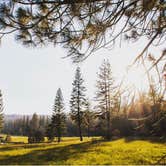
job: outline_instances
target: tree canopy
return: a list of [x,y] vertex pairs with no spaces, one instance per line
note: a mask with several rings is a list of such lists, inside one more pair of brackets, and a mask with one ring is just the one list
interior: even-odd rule
[[[7,34],[14,33],[16,40],[27,46],[39,46],[51,43],[55,45],[60,44],[69,50],[68,56],[72,57],[76,62],[84,59],[93,52],[102,47],[109,46],[113,46],[119,37],[131,40],[137,40],[144,36],[148,39],[148,43],[138,57],[138,58],[142,56],[151,44],[158,46],[165,43],[166,23],[166,0],[9,0],[0,2],[0,30],[1,38]],[[161,54],[156,61],[157,62],[161,61],[165,56],[166,50],[165,48]]]

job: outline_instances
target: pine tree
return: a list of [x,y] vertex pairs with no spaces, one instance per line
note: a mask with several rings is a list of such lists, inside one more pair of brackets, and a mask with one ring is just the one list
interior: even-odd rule
[[3,124],[3,103],[2,94],[0,90],[0,132],[2,130]]
[[80,140],[81,141],[83,140],[82,133],[83,116],[83,113],[86,99],[85,98],[85,93],[86,89],[84,85],[83,86],[84,81],[82,77],[81,72],[79,67],[77,67],[76,71],[75,78],[72,85],[73,85],[73,87],[71,97],[70,104],[71,112],[70,116],[71,115],[72,120],[74,120],[78,127],[78,129]]
[[97,107],[99,110],[99,117],[101,125],[103,128],[105,134],[104,135],[106,139],[110,139],[111,125],[111,113],[113,106],[114,100],[113,102],[114,94],[114,81],[112,75],[111,67],[109,62],[108,60],[104,60],[102,66],[101,64],[100,70],[98,74],[97,89],[96,98],[98,103]]
[[51,124],[48,126],[50,126],[48,130],[48,132],[52,132],[54,133],[53,136],[57,136],[57,139],[59,143],[61,140],[62,134],[64,133],[65,127],[65,119],[66,119],[64,111],[64,105],[62,92],[60,88],[59,88],[56,95],[55,102],[53,108],[53,114],[51,120]]

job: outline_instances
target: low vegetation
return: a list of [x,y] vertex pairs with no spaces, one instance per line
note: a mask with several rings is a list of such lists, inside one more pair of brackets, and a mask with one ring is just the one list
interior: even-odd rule
[[63,138],[61,143],[54,142],[50,143],[43,143],[27,144],[27,137],[12,137],[13,142],[24,142],[26,143],[14,144],[4,144],[0,145],[0,163],[3,164],[59,164],[63,165],[64,164],[84,164],[88,165],[89,164],[166,164],[164,157],[166,154],[166,144],[161,142],[157,141],[129,138],[124,138],[116,140],[108,141],[104,141],[99,138],[84,138],[84,142],[80,142],[78,137],[69,137]]

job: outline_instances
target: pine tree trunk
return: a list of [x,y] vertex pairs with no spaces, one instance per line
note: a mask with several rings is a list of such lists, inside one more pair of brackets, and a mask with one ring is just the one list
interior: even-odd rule
[[61,139],[61,132],[59,128],[58,131],[59,129],[58,134],[58,143],[60,143]]
[[83,141],[82,133],[81,128],[81,124],[79,122],[79,131],[80,141]]
[[106,78],[105,79],[105,105],[106,109],[105,107],[106,111],[106,139],[109,140],[110,138],[110,126],[108,125],[110,125],[109,110],[109,101],[110,103],[109,98],[109,91]]
[[60,135],[59,137],[58,135],[58,143],[60,143],[61,139]]
[[82,134],[81,125],[80,114],[79,101],[78,104],[78,127],[79,133],[80,141],[83,141]]
[[88,129],[87,133],[88,135],[88,139],[90,136],[90,128],[88,124]]
[[109,85],[106,86],[108,86],[107,90],[108,88],[107,92],[108,90],[108,95],[107,93],[108,97],[108,105],[107,118],[107,124],[108,122],[107,127],[107,131],[108,129],[107,134],[107,139],[110,140],[110,127],[111,129],[110,125],[111,121],[110,122],[110,117],[111,105],[110,100],[111,102],[110,93],[110,89]]
[[111,112],[107,111],[107,140],[111,139],[110,138],[110,113]]
[[59,121],[58,134],[58,143],[60,143],[61,139],[61,127],[60,114],[59,116]]
[[78,109],[77,107],[78,111],[78,127],[79,131],[80,141],[83,141],[82,133],[81,126],[80,111],[80,97],[79,92],[80,88],[78,83],[78,97],[77,95],[78,99]]

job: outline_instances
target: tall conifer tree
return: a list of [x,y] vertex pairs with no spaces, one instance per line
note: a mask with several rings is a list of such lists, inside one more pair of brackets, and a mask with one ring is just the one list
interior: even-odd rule
[[112,75],[111,67],[109,62],[108,60],[104,60],[100,68],[100,70],[98,74],[97,89],[96,98],[98,103],[97,107],[99,110],[99,117],[101,121],[100,120],[101,125],[103,128],[105,133],[104,135],[106,139],[110,139],[111,125],[111,113],[113,105],[114,91],[114,81]]
[[82,132],[83,117],[83,113],[85,105],[85,101],[86,101],[85,97],[85,93],[86,89],[84,85],[83,86],[84,82],[84,81],[81,74],[80,67],[77,67],[76,71],[75,78],[72,84],[73,86],[71,97],[70,103],[71,113],[71,115],[70,113],[72,119],[74,120],[78,127],[79,137],[80,137],[80,141],[83,141]]
[[52,128],[50,129],[49,127],[48,132],[53,132],[53,136],[56,136],[59,143],[61,140],[61,138],[64,132],[65,128],[65,119],[66,119],[64,111],[64,104],[62,92],[60,88],[57,91],[57,92],[54,105],[53,108],[53,114],[51,120],[51,124],[49,126]]

